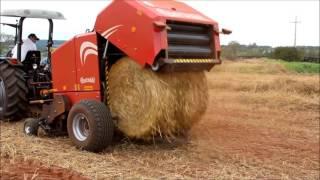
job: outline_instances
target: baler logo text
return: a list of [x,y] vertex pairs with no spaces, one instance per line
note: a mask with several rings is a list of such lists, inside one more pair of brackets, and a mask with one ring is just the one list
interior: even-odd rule
[[95,77],[81,77],[80,79],[80,83],[83,84],[92,83],[90,84],[95,84],[96,80],[95,81]]

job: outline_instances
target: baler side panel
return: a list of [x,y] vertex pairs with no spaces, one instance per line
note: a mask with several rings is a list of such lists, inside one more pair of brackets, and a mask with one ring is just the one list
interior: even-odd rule
[[52,53],[52,71],[53,87],[55,90],[55,95],[64,95],[68,97],[72,104],[74,104],[81,100],[86,99],[92,99],[96,100],[101,101],[100,88],[100,83],[98,63],[98,55],[97,46],[96,33],[88,33],[88,34],[76,36],[76,37],[66,42],[58,48]]
[[76,82],[78,87],[77,86],[77,91],[98,91],[100,90],[100,86],[99,65],[98,54],[97,37],[95,32],[91,32],[93,33],[88,33],[83,35],[79,35],[75,37],[75,58],[77,74]]
[[219,59],[222,57],[220,57],[221,53],[221,49],[219,33],[219,26],[217,22],[214,26],[213,37],[214,42],[212,43],[214,43],[215,57]]
[[53,87],[56,91],[57,92],[64,92],[75,91],[76,89],[75,85],[76,83],[76,71],[75,54],[74,43],[75,43],[74,39],[71,39],[63,44],[52,53],[52,58],[51,62],[52,66],[52,73]]
[[[130,57],[135,60],[142,65],[148,64],[152,64],[155,57],[161,50],[166,48],[166,41],[162,40],[162,36],[166,37],[165,31],[160,33],[155,31],[155,28],[153,23],[158,17],[152,13],[145,7],[140,4],[136,1],[115,1],[100,13],[97,18],[95,26],[96,31],[103,36],[120,49]],[[164,18],[162,21],[165,23]],[[161,19],[157,20],[161,21]]]

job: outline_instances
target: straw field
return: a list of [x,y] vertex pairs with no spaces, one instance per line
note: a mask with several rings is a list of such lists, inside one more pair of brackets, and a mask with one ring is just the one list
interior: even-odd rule
[[22,132],[23,121],[14,123],[0,122],[1,134],[1,177],[18,177],[22,179],[61,177],[78,180],[81,173],[82,178],[99,179],[158,179],[162,178],[169,179],[284,179],[319,179],[319,109],[320,103],[319,74],[301,74],[290,72],[282,64],[259,59],[232,62],[226,60],[223,65],[215,67],[212,71],[206,74],[208,80],[209,96],[208,108],[201,121],[194,126],[186,137],[180,137],[171,142],[158,140],[148,143],[121,138],[115,138],[113,146],[98,154],[80,151],[75,148],[67,137],[25,137]]

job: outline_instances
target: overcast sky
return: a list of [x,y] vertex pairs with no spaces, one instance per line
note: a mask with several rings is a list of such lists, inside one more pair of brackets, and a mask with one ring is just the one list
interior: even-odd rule
[[[274,0],[264,1],[241,1],[201,0],[187,0],[182,2],[184,2],[211,18],[219,22],[220,28],[224,27],[233,30],[232,34],[228,36],[221,36],[221,40],[222,44],[226,44],[231,41],[235,40],[243,44],[257,43],[259,45],[284,46],[292,46],[294,37],[294,24],[289,22],[294,21],[296,15],[301,23],[298,24],[297,33],[297,45],[306,45],[319,46],[319,5],[319,0],[286,0],[278,1]],[[22,0],[24,1],[1,0],[1,9],[17,9],[25,8],[54,10],[59,11],[64,14],[67,20],[58,20],[54,21],[54,39],[59,40],[66,40],[72,38],[74,35],[85,32],[86,29],[92,29],[95,21],[96,15],[106,6],[111,2],[106,0],[94,1],[32,1]],[[45,20],[41,20],[27,19],[24,24],[24,39],[30,31],[35,33],[42,39],[47,39],[48,25]],[[15,34],[10,28],[1,26],[1,32]],[[1,22],[14,22],[14,19],[1,17]]]

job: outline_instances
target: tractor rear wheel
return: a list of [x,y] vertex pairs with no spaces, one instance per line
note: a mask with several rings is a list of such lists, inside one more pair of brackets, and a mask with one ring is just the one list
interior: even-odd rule
[[25,112],[27,108],[27,100],[26,96],[28,91],[25,80],[24,75],[25,74],[23,70],[17,67],[10,66],[9,64],[5,63],[0,63],[0,120],[4,119],[8,119],[11,120],[21,118]]
[[77,147],[84,150],[95,152],[101,151],[111,144],[114,133],[114,126],[110,110],[103,103],[93,100],[83,100],[73,106],[70,111],[68,116],[67,125],[68,132],[69,136]]

